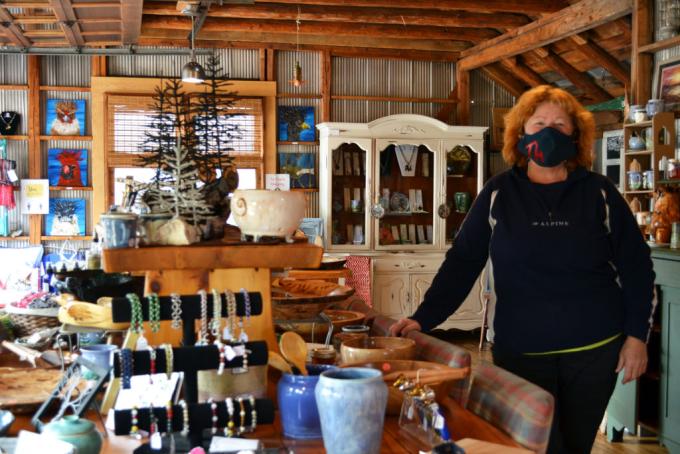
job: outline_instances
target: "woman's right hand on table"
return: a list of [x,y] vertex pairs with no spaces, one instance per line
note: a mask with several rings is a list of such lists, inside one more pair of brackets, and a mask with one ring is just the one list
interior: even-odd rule
[[421,331],[421,325],[416,321],[412,319],[407,318],[403,318],[398,321],[391,326],[389,330],[390,336],[406,336],[409,332],[414,331]]

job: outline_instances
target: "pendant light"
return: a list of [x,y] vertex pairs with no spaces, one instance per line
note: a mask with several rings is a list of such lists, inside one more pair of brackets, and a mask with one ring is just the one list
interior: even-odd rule
[[[293,79],[289,80],[289,83],[295,87],[299,87],[303,85],[306,81],[303,80],[302,73],[302,69],[298,59],[296,61],[293,70]],[[296,21],[296,57],[299,53],[299,42],[300,18],[300,8],[298,5],[298,15]]]
[[182,75],[181,77],[183,82],[197,84],[203,83],[206,78],[204,70],[200,64],[196,62],[194,40],[195,33],[194,20],[194,14],[191,17],[192,24],[191,39],[191,60],[185,64],[182,70]]

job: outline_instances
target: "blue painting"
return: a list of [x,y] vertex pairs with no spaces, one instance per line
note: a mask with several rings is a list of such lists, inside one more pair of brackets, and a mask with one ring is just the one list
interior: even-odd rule
[[66,149],[50,148],[48,151],[48,178],[50,186],[73,187],[82,187],[88,185],[88,149]]
[[290,174],[290,188],[316,188],[315,163],[315,157],[314,153],[285,153],[279,152],[279,173]]
[[71,100],[47,99],[46,124],[45,130],[48,135],[59,136],[77,136],[86,134],[86,100]]
[[49,202],[49,212],[46,217],[46,227],[47,235],[54,236],[81,236],[85,235],[86,229],[86,203],[85,199],[56,198],[51,198]]
[[315,119],[313,106],[278,106],[278,140],[286,142],[315,142]]

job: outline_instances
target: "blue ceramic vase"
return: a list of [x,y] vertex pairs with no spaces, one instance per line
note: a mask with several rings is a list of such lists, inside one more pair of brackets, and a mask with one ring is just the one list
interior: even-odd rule
[[42,434],[49,436],[74,445],[77,449],[78,454],[99,454],[102,446],[102,439],[101,434],[97,431],[94,423],[86,419],[82,419],[75,415],[69,415],[48,424],[42,429]]
[[320,422],[314,391],[321,373],[338,367],[331,365],[319,365],[307,364],[307,368],[309,375],[305,376],[284,373],[278,383],[277,388],[278,403],[283,432],[286,437],[297,439],[317,439],[322,437]]
[[376,369],[362,368],[346,368],[323,372],[315,389],[315,393],[321,424],[324,446],[328,454],[379,454],[380,450],[388,390],[382,378],[382,372]]

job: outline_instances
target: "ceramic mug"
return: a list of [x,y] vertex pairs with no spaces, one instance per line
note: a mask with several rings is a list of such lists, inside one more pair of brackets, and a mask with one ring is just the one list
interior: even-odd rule
[[471,197],[470,193],[466,192],[456,192],[454,195],[455,206],[456,208],[456,212],[461,213],[467,213],[470,207],[471,203]]
[[645,189],[654,189],[654,171],[652,170],[647,170],[643,172],[642,183],[642,187]]
[[628,181],[628,186],[629,190],[639,190],[642,186],[642,173],[638,171],[627,171]]

